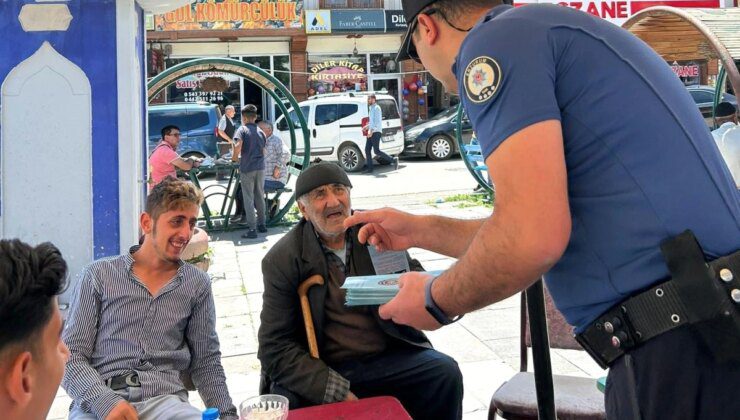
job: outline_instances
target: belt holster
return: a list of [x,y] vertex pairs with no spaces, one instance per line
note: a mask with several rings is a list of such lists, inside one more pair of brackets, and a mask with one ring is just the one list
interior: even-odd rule
[[717,362],[740,361],[740,279],[740,251],[719,258],[707,264],[702,250],[692,232],[688,230],[663,242],[661,248],[672,278],[633,295],[601,315],[576,336],[577,340],[602,368],[606,368],[625,353],[661,334],[679,327],[689,326],[695,330]]
[[664,242],[660,246],[679,296],[685,307],[689,322],[695,330],[700,335],[717,362],[740,361],[740,306],[740,252],[719,258],[708,264],[705,261],[703,252],[692,232],[687,230],[681,234]]

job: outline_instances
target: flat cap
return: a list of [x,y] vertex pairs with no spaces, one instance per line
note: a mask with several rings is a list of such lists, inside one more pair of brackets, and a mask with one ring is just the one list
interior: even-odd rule
[[296,198],[300,198],[303,195],[322,185],[332,184],[336,183],[344,185],[351,188],[352,185],[345,171],[338,165],[332,162],[320,162],[311,165],[298,176],[296,183]]

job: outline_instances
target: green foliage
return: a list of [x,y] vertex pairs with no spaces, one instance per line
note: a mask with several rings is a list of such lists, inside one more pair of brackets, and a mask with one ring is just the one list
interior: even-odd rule
[[210,260],[214,253],[213,248],[209,247],[206,252],[197,256],[195,256],[187,260],[184,261],[191,264],[195,264],[208,260]]
[[290,209],[284,216],[281,221],[280,225],[287,225],[289,226],[295,224],[301,220],[302,216],[299,209],[297,204],[295,202]]
[[444,198],[444,202],[455,203],[455,206],[459,208],[475,207],[482,206],[492,208],[493,204],[491,198],[491,196],[487,193],[472,193],[470,194],[459,194],[451,196]]

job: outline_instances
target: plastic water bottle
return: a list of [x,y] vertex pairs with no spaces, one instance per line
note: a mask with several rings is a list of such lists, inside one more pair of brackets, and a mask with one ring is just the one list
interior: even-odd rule
[[220,418],[220,413],[218,409],[219,408],[207,408],[202,414],[202,420],[219,420]]

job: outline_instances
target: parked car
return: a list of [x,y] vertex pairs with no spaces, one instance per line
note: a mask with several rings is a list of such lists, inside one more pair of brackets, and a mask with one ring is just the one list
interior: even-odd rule
[[[364,151],[366,139],[362,134],[362,119],[368,117],[367,92],[346,92],[311,96],[308,100],[299,103],[300,110],[308,124],[311,158],[319,157],[323,160],[336,160],[348,172],[360,171],[365,163]],[[390,156],[398,156],[404,148],[403,130],[396,100],[392,96],[385,94],[376,94],[377,102],[381,109],[383,126],[380,149]],[[276,133],[290,146],[290,131],[285,115],[278,117],[275,123]],[[304,151],[303,133],[296,130],[296,153],[301,156]],[[295,110],[291,109],[288,114],[295,126],[299,128],[299,121]],[[378,162],[382,164],[388,164],[391,162]]]
[[148,152],[151,153],[161,139],[161,129],[168,125],[175,125],[180,128],[181,136],[177,152],[184,157],[196,157],[200,158],[211,157],[216,157],[218,137],[217,132],[218,121],[222,117],[218,105],[207,103],[172,103],[160,105],[150,105],[148,111],[149,125],[148,144]]
[[[687,87],[687,89],[691,95],[705,120],[708,126],[713,127],[713,109],[715,88],[707,85],[692,85]],[[735,96],[727,93],[723,93],[720,102],[728,102],[737,107],[737,100]]]
[[[459,152],[456,141],[457,107],[452,107],[441,112],[428,120],[406,126],[404,130],[405,141],[404,156],[426,156],[434,160],[444,160]],[[462,139],[465,144],[469,143],[473,133],[472,126],[468,118],[464,117],[462,124]]]

